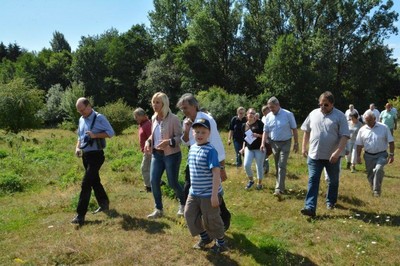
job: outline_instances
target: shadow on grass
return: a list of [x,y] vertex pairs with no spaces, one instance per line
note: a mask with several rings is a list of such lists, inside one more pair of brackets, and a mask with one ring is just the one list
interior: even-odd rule
[[171,227],[167,224],[159,221],[148,220],[150,219],[144,218],[137,218],[126,214],[122,214],[118,213],[115,209],[112,209],[107,212],[106,213],[107,216],[111,218],[115,218],[122,217],[122,223],[121,221],[122,229],[123,229],[127,231],[132,230],[145,230],[148,234],[153,234],[161,233],[166,229]]
[[366,206],[366,203],[358,198],[353,196],[351,197],[346,196],[342,195],[339,195],[338,198],[342,201],[349,204],[359,207],[362,206]]
[[[375,224],[381,226],[387,226],[396,227],[400,226],[400,215],[393,215],[385,213],[372,213],[362,211],[355,209],[347,209],[353,213],[351,216],[347,215],[334,215],[334,211],[330,214],[318,215],[312,218],[310,217],[304,217],[310,222],[314,222],[326,220],[341,219],[346,219],[344,220],[352,219],[362,221],[368,224]],[[347,208],[342,208],[345,209]]]
[[376,224],[382,226],[391,226],[395,227],[396,226],[400,226],[400,215],[393,215],[385,213],[378,213],[366,212],[355,209],[350,209],[353,213],[354,211],[353,219],[356,219],[364,222],[370,224]]
[[[256,262],[261,265],[317,265],[309,259],[300,255],[291,253],[285,248],[283,244],[276,240],[272,239],[263,243],[259,247],[254,244],[243,234],[233,233],[231,239],[227,238],[230,250],[236,249],[241,253],[253,257]],[[220,256],[217,260],[214,255],[207,258],[215,265],[238,265],[236,262],[228,261],[228,258],[222,257]]]

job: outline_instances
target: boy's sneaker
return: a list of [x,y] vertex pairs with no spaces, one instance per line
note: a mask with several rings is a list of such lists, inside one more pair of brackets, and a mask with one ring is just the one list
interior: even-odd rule
[[249,181],[245,188],[247,190],[251,188],[254,184],[254,181]]
[[226,245],[218,246],[220,245],[214,244],[214,246],[210,248],[210,251],[217,254],[228,251],[228,247],[227,249]]
[[263,186],[262,184],[258,184],[256,188],[258,190],[262,190]]
[[154,212],[148,215],[147,218],[151,219],[155,219],[159,218],[163,216],[163,211],[158,209],[155,209]]
[[185,205],[180,205],[178,210],[177,215],[179,217],[183,217],[184,215],[184,213]]
[[209,238],[205,240],[201,239],[192,247],[195,249],[204,249],[206,246],[207,245],[212,242],[212,239]]

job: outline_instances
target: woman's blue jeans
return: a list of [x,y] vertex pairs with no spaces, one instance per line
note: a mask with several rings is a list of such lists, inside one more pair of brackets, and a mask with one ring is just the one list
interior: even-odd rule
[[155,202],[155,207],[160,210],[163,210],[161,187],[160,182],[165,169],[167,176],[168,184],[174,191],[176,196],[180,202],[181,205],[185,205],[183,190],[181,186],[178,181],[180,164],[182,159],[182,155],[181,152],[176,153],[165,156],[165,154],[154,151],[152,155],[151,165],[150,170],[150,175],[152,191]]
[[326,198],[326,203],[334,205],[337,201],[338,196],[339,180],[340,164],[340,160],[333,164],[330,163],[329,160],[315,160],[308,157],[307,161],[308,165],[309,178],[308,183],[308,190],[306,195],[305,204],[305,208],[315,211],[317,207],[317,203],[319,188],[321,174],[324,168],[325,168],[329,177],[327,193]]

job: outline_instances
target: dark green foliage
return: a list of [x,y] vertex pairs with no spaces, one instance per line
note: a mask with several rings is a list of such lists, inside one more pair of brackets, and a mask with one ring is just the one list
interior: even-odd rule
[[3,150],[0,150],[0,159],[6,158],[8,155],[7,151]]
[[69,44],[66,40],[63,34],[57,31],[56,30],[53,34],[53,38],[50,42],[51,47],[53,52],[61,52],[65,50],[66,51],[71,52],[71,48]]
[[9,193],[22,192],[24,187],[21,177],[13,173],[7,172],[5,173],[1,173],[0,176],[0,193]]
[[43,106],[43,92],[33,88],[28,85],[21,79],[16,79],[6,84],[0,84],[0,128],[16,133],[25,129],[38,128],[41,124],[41,120],[37,113]]
[[131,126],[134,122],[133,115],[133,110],[122,100],[124,99],[120,99],[116,101],[117,102],[107,104],[107,105],[99,108],[98,111],[107,117],[108,120],[112,126],[114,130],[116,135],[120,135],[122,132],[124,130]]
[[232,117],[236,115],[236,109],[240,106],[248,106],[248,102],[247,98],[240,95],[234,94],[230,94],[221,88],[217,87],[213,87],[208,91],[200,91],[197,96],[197,100],[201,103],[201,108],[205,108],[213,117],[216,121],[219,129],[227,129],[230,121]]

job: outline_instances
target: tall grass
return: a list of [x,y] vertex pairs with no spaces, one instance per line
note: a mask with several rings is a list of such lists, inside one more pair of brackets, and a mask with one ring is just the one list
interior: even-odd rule
[[[343,168],[340,181],[338,208],[332,211],[326,210],[324,206],[326,183],[321,179],[317,219],[307,219],[298,212],[303,207],[308,178],[305,159],[299,154],[292,153],[289,159],[287,185],[288,192],[280,203],[273,197],[275,172],[273,158],[270,157],[271,171],[264,181],[265,189],[245,191],[244,187],[247,181],[244,170],[233,166],[234,158],[233,147],[226,145],[228,180],[224,182],[225,200],[233,216],[231,226],[226,235],[230,251],[217,256],[205,251],[196,251],[191,248],[197,239],[190,236],[183,218],[176,218],[178,203],[166,189],[163,196],[165,217],[155,221],[146,218],[154,206],[152,195],[143,191],[143,181],[140,176],[141,154],[138,147],[136,127],[132,127],[123,134],[108,141],[106,160],[100,174],[111,201],[111,211],[109,215],[88,213],[86,226],[75,227],[68,223],[74,216],[83,170],[80,159],[73,157],[76,135],[68,131],[58,130],[43,130],[24,132],[18,135],[0,135],[0,265],[25,264],[31,265],[55,264],[124,265],[399,265],[400,223],[400,210],[398,191],[400,187],[399,162],[395,160],[394,164],[385,167],[386,171],[381,198],[374,198],[370,190],[363,165],[359,165],[355,174]],[[185,160],[182,160],[180,181],[183,181]],[[93,211],[97,206],[93,196],[89,208]],[[225,142],[228,133],[222,133]],[[396,149],[399,150],[400,143],[396,141]],[[184,159],[188,150],[184,149]],[[341,167],[345,168],[345,159]],[[9,185],[2,187],[2,182]]]

